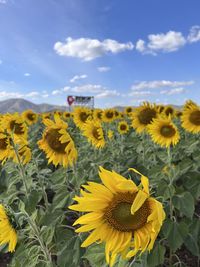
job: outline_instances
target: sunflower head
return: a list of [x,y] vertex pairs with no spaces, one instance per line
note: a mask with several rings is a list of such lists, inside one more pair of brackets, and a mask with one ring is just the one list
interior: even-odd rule
[[62,116],[64,120],[66,120],[70,119],[71,115],[71,113],[66,111],[64,112],[63,112]]
[[3,133],[5,132],[0,132],[0,161],[2,161],[2,164],[9,158],[12,151],[11,140],[11,139],[8,134]]
[[129,114],[130,116],[133,111],[133,107],[129,106],[125,108],[124,113],[129,116]]
[[97,148],[103,148],[105,145],[105,141],[103,129],[101,123],[97,121],[89,120],[85,125],[83,129],[83,135],[87,137],[88,139],[92,144],[94,146]]
[[1,121],[1,124],[6,131],[11,134],[13,134],[19,137],[26,138],[27,138],[27,133],[28,129],[24,121],[21,116],[17,113],[13,114],[6,114]]
[[166,106],[163,112],[166,116],[168,116],[173,117],[175,114],[175,110],[172,106],[168,105],[169,106]]
[[136,108],[134,112],[132,112],[132,127],[136,129],[136,132],[140,133],[144,131],[149,124],[153,121],[153,119],[157,117],[157,110],[155,106],[147,102],[140,106],[141,107]]
[[118,132],[123,135],[124,134],[125,134],[129,131],[129,127],[128,123],[124,120],[125,121],[120,121],[118,124]]
[[181,119],[182,123],[182,127],[187,131],[195,134],[200,132],[200,107],[192,105],[191,105],[186,109],[184,109],[182,115]]
[[73,113],[73,118],[76,125],[81,129],[82,129],[87,121],[88,120],[91,118],[91,110],[87,108],[83,107],[76,107]]
[[113,137],[114,133],[113,131],[109,129],[107,135],[109,140],[110,138],[110,141]]
[[11,252],[15,251],[15,249],[17,242],[17,233],[15,229],[16,229],[16,223],[14,217],[14,216],[11,211],[11,210],[0,204],[0,244],[2,245],[4,244],[8,244],[8,251]]
[[63,121],[57,116],[55,116],[55,122],[47,119],[44,122],[47,127],[44,133],[43,134],[43,138],[39,141],[38,142],[39,147],[45,152],[48,159],[48,163],[52,162],[56,167],[59,164],[65,167],[69,165],[73,165],[77,158],[77,151],[75,147],[74,143],[71,137],[67,131],[67,124]]
[[106,109],[103,111],[102,120],[105,122],[110,122],[114,121],[115,117],[115,110],[113,109]]
[[198,107],[198,106],[195,102],[190,99],[186,101],[183,107],[183,110],[187,110],[189,107],[189,109],[193,107],[196,108],[194,107]]
[[98,121],[101,122],[102,120],[102,112],[104,112],[100,109],[95,109],[93,113],[93,119]]
[[31,125],[37,122],[38,116],[36,113],[31,110],[27,110],[22,113],[22,118],[23,116],[25,123],[26,121],[28,125]]
[[175,145],[179,142],[180,138],[180,135],[176,126],[171,120],[170,117],[160,117],[155,119],[154,119],[152,123],[148,126],[148,132],[150,135],[153,141],[163,147],[170,147],[171,145]]
[[70,209],[87,213],[75,221],[74,225],[82,224],[82,226],[75,231],[80,232],[92,231],[86,240],[83,242],[82,247],[86,247],[95,242],[98,241],[98,243],[105,242],[105,251],[107,263],[113,266],[117,254],[121,254],[128,257],[132,257],[138,252],[143,252],[148,249],[151,250],[162,225],[165,215],[162,204],[150,196],[149,191],[149,185],[148,178],[144,176],[134,169],[131,170],[141,175],[141,183],[138,187],[132,180],[128,180],[119,174],[113,171],[111,172],[100,167],[99,175],[103,184],[88,182],[88,184],[83,186],[80,197],[76,196],[74,199],[77,203],[69,207]]

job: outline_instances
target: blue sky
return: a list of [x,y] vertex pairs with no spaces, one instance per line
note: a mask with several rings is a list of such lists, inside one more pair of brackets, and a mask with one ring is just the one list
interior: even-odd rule
[[188,98],[192,99],[200,104],[199,94],[200,90],[200,18],[199,14],[200,0],[128,0],[124,1],[118,0],[47,0],[43,1],[29,0],[0,0],[0,101],[9,98],[22,97],[36,103],[66,104],[66,95],[94,95],[96,106],[107,107],[118,105],[137,105],[145,100],[158,103],[182,104]]

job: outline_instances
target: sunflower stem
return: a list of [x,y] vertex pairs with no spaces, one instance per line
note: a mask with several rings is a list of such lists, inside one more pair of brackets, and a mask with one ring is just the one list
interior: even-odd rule
[[[173,182],[172,178],[171,177],[171,154],[170,145],[167,149],[168,162],[168,166],[169,170],[168,174],[170,189],[169,207],[170,209],[170,220],[173,220],[173,205],[172,201],[171,186]],[[172,267],[173,265],[172,261],[173,259],[173,253],[171,248],[169,248],[169,266]]]
[[53,265],[51,255],[41,236],[40,230],[39,229],[37,225],[34,220],[30,217],[28,213],[25,212],[26,215],[32,230],[39,243],[46,260],[47,266],[52,267],[53,267]]
[[18,161],[20,171],[20,175],[22,179],[22,181],[24,185],[25,189],[25,193],[28,200],[28,186],[26,182],[26,175],[24,167],[21,161],[19,153],[16,145],[15,144],[13,136],[13,134],[11,134],[12,145],[16,156]]

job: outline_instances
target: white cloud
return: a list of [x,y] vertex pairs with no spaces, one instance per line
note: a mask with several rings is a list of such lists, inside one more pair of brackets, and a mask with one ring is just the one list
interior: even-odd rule
[[99,67],[97,68],[99,72],[108,72],[111,68],[110,67],[102,66],[103,67]]
[[0,0],[0,4],[5,4],[9,1],[6,0]]
[[190,30],[190,32],[187,38],[188,42],[191,43],[197,42],[200,41],[200,26],[196,25],[197,26],[192,26]]
[[90,84],[85,84],[87,85],[83,85],[75,87],[71,89],[72,92],[81,93],[100,93],[106,90],[106,88],[100,85]]
[[28,77],[32,74],[28,73],[24,73],[25,78],[26,77]]
[[153,93],[149,91],[131,91],[133,92],[129,93],[129,96],[134,96],[138,97],[139,96],[143,96],[152,95]]
[[45,98],[49,97],[49,94],[43,94],[42,97]]
[[0,91],[0,98],[20,98],[24,96],[23,94],[16,92],[10,92],[4,91]]
[[169,90],[163,90],[159,93],[162,94],[167,95],[182,94],[186,92],[186,90],[182,87],[178,88],[174,88]]
[[62,92],[66,92],[70,91],[71,88],[68,86],[66,86],[60,90],[64,91]]
[[55,52],[61,56],[76,57],[81,59],[85,61],[90,61],[96,58],[104,55],[110,52],[111,53],[115,54],[127,50],[132,50],[134,46],[131,42],[125,43],[119,43],[118,41],[110,39],[106,39],[102,41],[97,40],[99,39],[81,38],[77,39],[73,39],[70,37],[68,37],[65,43],[60,42],[56,42],[54,46]]
[[40,95],[40,93],[35,91],[28,93],[24,96],[29,97],[35,97]]
[[85,74],[81,75],[76,75],[71,79],[70,80],[71,83],[73,83],[77,81],[78,80],[84,79],[87,78],[87,75]]
[[172,52],[176,51],[182,47],[186,44],[186,40],[184,36],[183,36],[181,32],[169,31],[166,33],[152,34],[148,35],[148,39],[147,43],[143,40],[139,39],[136,44],[136,50],[138,50],[140,52],[145,54],[148,53],[156,55],[159,52]]
[[178,81],[160,80],[155,80],[153,81],[143,81],[133,84],[131,88],[132,90],[136,90],[153,89],[165,87],[175,87],[188,86],[194,84],[194,81]]
[[53,90],[52,93],[52,95],[57,95],[62,93],[62,90]]
[[120,96],[120,93],[115,90],[105,90],[105,91],[96,95],[95,98],[98,98],[96,99],[101,98],[112,97],[116,96]]

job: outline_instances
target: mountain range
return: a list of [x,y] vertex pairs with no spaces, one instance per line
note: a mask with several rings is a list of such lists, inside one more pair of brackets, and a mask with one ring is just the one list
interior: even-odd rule
[[24,111],[25,110],[30,109],[37,113],[46,112],[56,110],[68,110],[68,107],[66,106],[53,105],[44,103],[42,104],[36,104],[26,100],[24,99],[18,98],[16,99],[9,99],[1,101],[0,102],[0,113],[9,113],[18,112],[20,113]]

